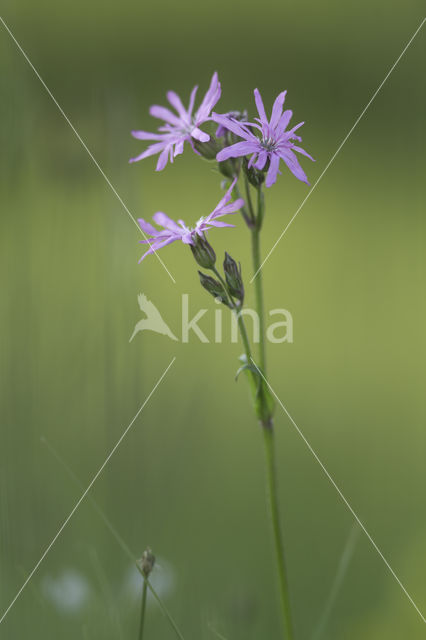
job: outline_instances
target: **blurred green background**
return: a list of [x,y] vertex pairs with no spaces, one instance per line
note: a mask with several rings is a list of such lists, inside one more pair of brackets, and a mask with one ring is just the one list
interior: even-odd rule
[[[0,605],[4,611],[81,495],[81,489],[40,438],[44,437],[86,487],[174,355],[176,361],[95,484],[91,494],[137,556],[149,544],[160,558],[154,581],[187,640],[215,638],[214,628],[228,640],[280,639],[273,556],[264,502],[262,442],[248,402],[245,381],[233,382],[241,345],[220,344],[176,343],[163,336],[145,333],[128,342],[140,314],[136,295],[143,291],[159,308],[175,333],[180,331],[181,293],[190,293],[190,309],[210,308],[200,326],[212,337],[215,305],[200,287],[191,254],[181,245],[170,246],[160,254],[177,281],[175,286],[154,257],[139,265],[139,233],[4,29],[0,26],[1,100],[0,104],[1,264]],[[270,381],[421,610],[426,611],[425,413],[425,301],[424,82],[425,32],[420,33],[264,268],[267,307],[290,309],[294,320],[294,342],[269,348]],[[152,158],[130,167],[127,159],[142,151],[144,144],[131,138],[130,129],[155,127],[147,112],[151,103],[165,104],[165,91],[174,88],[186,101],[194,83],[204,92],[215,69],[219,72],[223,92],[218,111],[246,107],[254,116],[253,89],[259,87],[268,106],[283,88],[296,122],[304,120],[303,145],[318,161],[301,160],[312,185],[421,21],[423,4],[414,0],[391,6],[383,0],[357,3],[281,2],[270,0],[260,3],[133,2],[5,1],[1,14],[135,217],[149,218],[158,209],[190,223],[212,210],[220,196],[218,175],[187,148],[184,155],[158,174]],[[89,502],[83,502],[0,627],[2,640],[137,638],[140,585],[137,573]],[[276,411],[280,490],[297,639],[310,640],[321,616],[354,520],[283,412]],[[416,640],[424,637],[424,624],[366,537],[361,534],[323,637],[332,640]],[[267,216],[262,242],[265,255],[306,195],[308,189],[287,171],[267,194]],[[210,236],[219,255],[226,249],[242,261],[246,282],[251,274],[248,233],[240,219],[236,230],[213,231]],[[154,603],[150,602],[146,639],[166,640],[174,635]]]

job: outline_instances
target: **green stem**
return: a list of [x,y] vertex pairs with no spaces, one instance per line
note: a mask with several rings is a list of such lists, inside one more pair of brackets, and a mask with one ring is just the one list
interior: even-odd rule
[[264,213],[264,203],[263,194],[259,186],[258,193],[258,204],[257,225],[251,230],[253,271],[255,275],[254,286],[255,284],[255,293],[256,307],[259,318],[260,339],[259,346],[259,367],[266,377],[266,359],[265,336],[263,297],[263,286],[262,273],[260,269],[261,264],[260,249],[260,234]]
[[179,640],[184,640],[183,636],[181,633],[174,620],[161,599],[156,592],[149,581],[147,580],[149,589],[162,611],[164,615],[168,620],[175,632]]
[[272,525],[276,556],[280,590],[280,597],[284,626],[286,634],[286,640],[294,640],[288,584],[283,541],[279,515],[279,507],[277,491],[277,484],[275,468],[274,437],[272,428],[263,428],[263,432],[265,449],[267,480],[267,494]]
[[246,173],[244,171],[244,179],[246,196],[246,200],[249,210],[249,212],[252,224],[250,225],[252,229],[255,225],[256,221],[256,217],[255,215],[251,197],[249,181],[248,180]]
[[142,640],[143,638],[143,634],[145,618],[146,603],[147,597],[147,580],[144,576],[143,579],[143,587],[142,594],[141,611],[139,631],[138,640]]
[[[275,447],[272,420],[270,416],[266,422],[262,422],[265,451],[267,497],[272,526],[273,537],[275,549],[279,582],[281,607],[286,640],[294,640],[285,558],[279,512],[279,507],[275,466]],[[262,188],[258,187],[258,208],[256,220],[256,225],[251,231],[253,269],[255,276],[255,295],[256,307],[259,318],[260,335],[259,348],[259,367],[266,379],[266,352],[262,271],[261,273],[260,236],[265,210]]]
[[[251,226],[253,221],[251,215],[251,213],[249,214],[246,209],[244,205],[243,205],[240,210],[243,217],[246,223],[249,227]],[[237,183],[236,183],[233,190],[233,195],[234,199],[239,199],[241,198],[241,194]]]
[[319,640],[323,637],[329,621],[332,612],[339,594],[349,566],[352,559],[361,530],[357,522],[354,522],[347,540],[341,557],[338,565],[336,574],[323,612],[317,627],[312,636],[312,640]]

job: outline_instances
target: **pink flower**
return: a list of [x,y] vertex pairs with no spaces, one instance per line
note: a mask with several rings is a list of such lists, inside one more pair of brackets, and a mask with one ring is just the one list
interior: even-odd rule
[[150,114],[166,123],[158,129],[158,133],[151,133],[143,131],[132,131],[133,137],[143,140],[152,140],[156,142],[148,147],[145,151],[136,157],[131,159],[130,162],[135,162],[152,155],[160,153],[156,168],[157,172],[164,169],[169,158],[171,163],[176,156],[182,154],[185,142],[189,141],[193,148],[193,139],[203,142],[207,142],[211,139],[208,134],[200,130],[199,126],[211,119],[209,115],[221,96],[221,86],[218,80],[218,75],[215,71],[212,77],[210,86],[198,110],[193,114],[195,98],[198,87],[196,85],[191,93],[188,109],[185,109],[179,96],[173,91],[167,92],[167,98],[169,102],[176,111],[177,115],[168,108],[156,105],[150,107]]
[[[280,93],[274,103],[270,120],[267,118],[260,92],[255,88],[254,93],[259,118],[255,118],[257,123],[240,122],[225,114],[221,115],[213,113],[212,118],[215,122],[231,131],[244,140],[223,149],[217,154],[216,159],[220,162],[232,158],[251,155],[248,166],[252,166],[261,171],[265,168],[268,162],[266,181],[266,187],[271,187],[276,181],[281,158],[293,174],[300,180],[309,184],[307,177],[299,163],[294,151],[302,154],[314,160],[305,150],[295,144],[294,141],[301,141],[300,137],[294,132],[305,123],[301,122],[288,131],[286,129],[292,117],[292,110],[287,110],[283,112],[283,108],[286,92]],[[256,135],[250,128],[258,129],[260,135]]]
[[159,230],[143,219],[137,219],[141,228],[150,238],[146,240],[140,240],[141,243],[150,245],[148,251],[140,258],[139,263],[148,255],[172,243],[177,240],[181,240],[184,244],[195,245],[195,235],[203,236],[206,231],[213,227],[234,227],[235,225],[230,224],[217,220],[222,216],[235,213],[244,205],[244,201],[240,198],[230,203],[232,196],[232,191],[236,182],[235,178],[223,197],[212,212],[207,216],[199,219],[194,228],[188,228],[183,220],[178,220],[177,223],[171,219],[163,212],[158,212],[154,214],[153,219],[156,224],[163,228]]

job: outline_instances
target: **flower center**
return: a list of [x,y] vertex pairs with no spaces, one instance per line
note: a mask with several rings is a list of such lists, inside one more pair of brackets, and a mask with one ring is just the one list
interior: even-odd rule
[[267,151],[271,152],[275,150],[276,146],[276,142],[273,138],[269,137],[267,138],[263,138],[261,145]]

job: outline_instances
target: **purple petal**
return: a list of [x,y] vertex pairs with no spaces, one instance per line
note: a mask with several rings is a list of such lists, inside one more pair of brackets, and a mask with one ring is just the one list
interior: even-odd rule
[[183,231],[181,227],[173,220],[166,215],[165,213],[161,212],[156,212],[153,217],[153,219],[158,225],[163,227],[174,233],[181,235]]
[[167,94],[167,98],[171,105],[175,108],[182,120],[188,121],[188,115],[185,109],[179,96],[173,91],[169,91]]
[[[249,123],[251,122],[244,123],[247,125],[251,127],[255,127],[256,128],[260,131],[263,131],[263,126],[262,128],[260,119],[255,117],[254,120],[258,121],[256,122],[258,123]],[[261,124],[258,124],[259,123]]]
[[280,93],[276,99],[274,103],[271,116],[270,125],[271,129],[274,129],[277,125],[281,116],[284,102],[287,91],[283,91],[285,92]]
[[175,126],[182,126],[181,120],[168,109],[164,107],[156,105],[151,106],[149,111],[151,116],[158,118]]
[[208,223],[211,227],[229,227],[236,228],[234,227],[236,226],[222,221],[214,220]]
[[286,149],[281,152],[281,157],[295,177],[309,185],[307,177],[299,163],[296,155],[289,149]]
[[176,142],[174,150],[174,157],[183,153],[184,145],[184,140],[178,140],[180,141]]
[[164,169],[166,165],[169,158],[170,146],[168,145],[162,152],[159,157],[157,162],[156,171],[160,171]]
[[235,186],[237,179],[236,177],[235,177],[223,196],[213,211],[210,215],[213,215],[216,211],[220,209],[226,204],[229,202],[232,196],[232,192]]
[[196,139],[202,142],[207,142],[210,140],[210,136],[206,133],[200,130],[199,128],[195,127],[191,132],[191,136]]
[[131,134],[134,138],[144,140],[161,140],[164,138],[164,134],[153,133],[142,131],[131,131]]
[[314,158],[307,153],[304,149],[298,146],[294,145],[293,144],[292,149],[304,155],[310,159],[311,160],[315,162]]
[[272,186],[276,181],[279,168],[280,156],[275,154],[271,154],[270,161],[270,166],[267,174],[265,183],[266,187]]
[[224,136],[225,134],[227,129],[221,123],[217,128],[215,134],[216,138],[219,138]]
[[293,137],[297,137],[298,136],[294,136],[294,132],[301,127],[304,123],[305,122],[301,122],[296,125],[290,130],[286,132],[285,136],[289,139]]
[[216,159],[219,163],[233,157],[238,157],[248,155],[259,150],[260,144],[259,142],[251,141],[245,141],[243,142],[239,142],[233,145],[226,147],[217,154]]
[[192,237],[192,233],[189,231],[184,234],[181,237],[182,242],[186,244],[193,245],[194,243],[194,241]]
[[223,114],[218,114],[213,112],[211,117],[213,121],[223,126],[230,131],[236,134],[236,135],[245,139],[250,139],[254,138],[254,135],[244,129],[241,124]]
[[154,236],[158,235],[159,231],[152,226],[151,224],[144,220],[145,219],[139,218],[138,221],[139,225],[143,231],[147,234]]
[[198,88],[198,86],[195,86],[192,91],[190,97],[190,99],[188,109],[188,113],[190,117],[191,118],[195,100],[196,95]]
[[166,139],[165,141],[151,145],[145,151],[139,155],[129,160],[130,163],[136,162],[150,156],[160,152],[161,151],[165,148],[165,146],[169,144],[169,143]]
[[257,109],[259,114],[260,120],[262,125],[268,125],[268,120],[266,116],[266,115],[262,98],[258,89],[256,88],[254,91],[255,101]]
[[258,154],[257,153],[253,153],[248,162],[248,168],[251,168],[255,162],[258,156]]
[[233,202],[226,205],[220,208],[213,217],[213,219],[222,215],[235,213],[241,209],[243,207],[245,203],[243,199],[239,198]]
[[202,154],[196,149],[194,145],[193,138],[191,137],[190,136],[189,141],[193,151],[198,155],[201,157],[202,157]]
[[263,151],[259,153],[258,158],[255,164],[255,168],[261,171],[264,168],[268,158],[268,152],[264,151]]
[[172,243],[173,242],[178,238],[175,237],[170,237],[161,242],[156,242],[152,243],[150,247],[146,253],[142,255],[142,256],[139,261],[140,264],[142,261],[146,256],[154,253],[165,246]]
[[281,135],[284,132],[292,117],[293,113],[291,110],[286,110],[281,117],[276,128],[276,131],[277,135]]
[[195,116],[195,123],[200,124],[208,118],[213,107],[215,106],[219,99],[221,94],[221,86],[218,80],[218,75],[216,71],[212,77],[209,89],[205,95],[203,100]]

